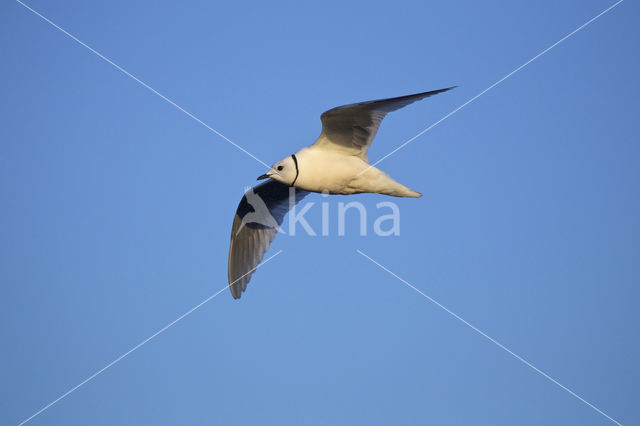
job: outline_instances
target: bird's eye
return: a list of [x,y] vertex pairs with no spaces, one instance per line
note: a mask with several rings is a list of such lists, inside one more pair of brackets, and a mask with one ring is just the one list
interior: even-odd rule
[[283,166],[278,166],[277,169],[279,171],[283,170]]

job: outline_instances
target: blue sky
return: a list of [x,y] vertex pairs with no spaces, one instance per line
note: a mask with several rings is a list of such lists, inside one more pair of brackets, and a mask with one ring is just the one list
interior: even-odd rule
[[[639,311],[640,155],[637,133],[640,64],[637,57],[639,6],[626,1],[379,165],[400,182],[425,194],[421,199],[395,199],[401,210],[401,234],[394,237],[360,236],[356,215],[350,216],[345,237],[279,236],[269,253],[284,252],[258,271],[241,301],[223,293],[31,421],[33,425],[194,424],[249,425],[385,425],[390,424],[497,425],[614,424],[355,252],[360,249],[623,424],[640,423]],[[243,192],[265,168],[14,1],[0,4],[0,113],[0,260],[0,423],[15,425],[226,285],[227,253],[232,216]],[[424,2],[150,2],[50,2],[32,0],[29,5],[269,164],[314,141],[320,130],[319,113],[337,105],[459,85],[457,89],[388,115],[369,153],[375,161],[612,4],[606,1]],[[312,194],[311,225],[320,228],[320,196]],[[384,195],[356,195],[373,214]],[[342,196],[328,198],[333,216]]]

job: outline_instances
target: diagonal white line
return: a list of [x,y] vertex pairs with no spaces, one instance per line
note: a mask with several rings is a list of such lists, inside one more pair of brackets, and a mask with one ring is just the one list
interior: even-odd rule
[[252,273],[257,269],[271,260],[283,252],[283,249],[279,251],[265,260],[260,264],[231,283],[210,296],[150,336],[99,370],[45,406],[26,419],[19,423],[19,426],[23,425],[42,413],[99,375],[162,333],[204,305],[217,296],[229,287],[233,285],[247,275]]
[[572,36],[623,2],[625,0],[620,0],[615,3],[568,34],[527,61],[467,101],[453,110],[437,121],[400,145],[396,148],[372,164],[366,169],[360,172],[359,175],[363,173],[370,168],[375,166],[406,146],[430,130],[462,109],[495,87],[534,61],[548,52],[552,49]]
[[361,255],[394,277],[433,303],[437,306],[499,347],[535,371],[576,398],[611,421],[621,426],[620,423],[586,400],[541,370],[536,367],[525,359],[512,351],[490,336],[485,333],[452,311],[441,304],[437,301],[414,286],[387,268],[358,249],[356,251]]
[[57,29],[105,61],[110,64],[123,73],[182,112],[220,137],[241,151],[268,168],[272,168],[270,166],[227,137],[198,118],[194,115],[159,92],[108,58],[56,24],[20,0],[15,1],[24,7]]

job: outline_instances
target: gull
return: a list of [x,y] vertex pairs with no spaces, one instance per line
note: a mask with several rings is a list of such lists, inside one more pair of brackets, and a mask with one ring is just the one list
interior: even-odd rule
[[442,89],[399,97],[350,104],[330,109],[321,115],[322,131],[315,143],[275,163],[268,172],[257,178],[269,180],[248,190],[240,201],[233,221],[229,253],[228,280],[233,298],[239,299],[245,290],[252,275],[277,233],[288,211],[310,192],[347,195],[361,193],[376,193],[399,197],[421,197],[421,194],[397,182],[384,172],[369,164],[367,152],[386,114],[406,106],[414,102],[452,89],[456,86]]

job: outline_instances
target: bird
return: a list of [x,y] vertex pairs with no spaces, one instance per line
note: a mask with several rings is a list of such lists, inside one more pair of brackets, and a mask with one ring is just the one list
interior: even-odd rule
[[336,107],[321,114],[322,132],[314,143],[275,163],[268,172],[257,178],[268,181],[247,190],[237,207],[232,226],[229,251],[228,276],[230,290],[234,299],[239,299],[245,290],[252,276],[279,230],[285,216],[292,207],[311,192],[347,195],[361,193],[375,193],[398,197],[418,198],[423,195],[395,181],[386,173],[369,164],[367,152],[386,114],[428,97],[451,90],[455,86],[447,88],[397,97],[356,103]]

